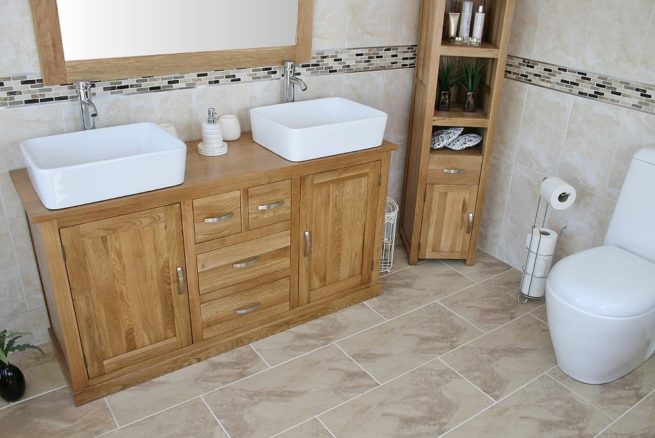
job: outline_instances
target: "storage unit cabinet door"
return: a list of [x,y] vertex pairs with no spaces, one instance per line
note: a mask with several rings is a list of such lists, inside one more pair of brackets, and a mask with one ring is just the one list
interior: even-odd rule
[[426,191],[426,197],[420,237],[419,258],[438,258],[465,259],[468,254],[469,246],[473,225],[478,186],[450,185],[428,185]]
[[303,177],[301,185],[300,273],[300,304],[307,304],[367,283],[371,280],[372,263],[379,190],[380,162],[374,162]]
[[180,348],[191,343],[188,299],[185,275],[180,205],[171,205],[132,214],[60,229],[70,286],[89,378],[92,379],[133,364]]

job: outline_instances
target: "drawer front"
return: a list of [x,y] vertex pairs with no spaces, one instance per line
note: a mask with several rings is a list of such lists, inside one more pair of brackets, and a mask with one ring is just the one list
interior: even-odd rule
[[204,339],[239,328],[265,318],[285,312],[290,309],[290,277],[285,278],[223,298],[206,303],[201,306],[201,316]]
[[273,224],[290,220],[291,216],[291,180],[284,181],[248,188],[248,214],[249,228],[253,229]]
[[482,155],[459,155],[455,154],[443,155],[432,154],[429,159],[428,184],[436,184],[457,185],[461,184],[468,185],[477,185],[480,178],[482,159]]
[[240,190],[230,192],[194,200],[193,205],[196,243],[202,242],[229,235],[238,233],[242,231],[241,210],[241,201]]
[[201,294],[212,292],[239,283],[258,278],[270,273],[290,268],[290,230],[275,234],[197,255],[199,287]]

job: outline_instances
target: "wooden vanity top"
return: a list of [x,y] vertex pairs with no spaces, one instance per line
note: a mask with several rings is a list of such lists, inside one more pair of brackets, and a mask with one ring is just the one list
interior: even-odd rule
[[319,172],[333,168],[335,164],[342,166],[360,160],[367,155],[372,157],[394,150],[395,145],[384,140],[382,146],[356,152],[302,162],[291,162],[284,159],[255,143],[250,133],[245,133],[239,140],[228,143],[229,151],[225,156],[209,157],[201,156],[197,151],[198,140],[187,142],[187,154],[185,180],[183,184],[177,186],[59,210],[48,210],[42,204],[32,186],[26,169],[12,170],[10,175],[29,219],[31,223],[38,223],[57,219],[60,226],[66,226],[100,218],[120,215],[134,211],[205,196],[218,190],[227,191],[248,185],[262,184],[286,178]]

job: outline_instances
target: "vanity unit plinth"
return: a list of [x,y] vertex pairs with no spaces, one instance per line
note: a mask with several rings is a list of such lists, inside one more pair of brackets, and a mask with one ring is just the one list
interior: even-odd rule
[[199,361],[377,295],[380,291],[379,271],[389,160],[395,146],[387,142],[376,148],[299,163],[288,162],[254,143],[248,134],[238,141],[232,143],[226,157],[201,157],[196,150],[197,142],[188,143],[186,181],[179,186],[61,210],[46,210],[34,192],[25,169],[10,172],[28,217],[51,324],[51,336],[77,405],[81,404]]

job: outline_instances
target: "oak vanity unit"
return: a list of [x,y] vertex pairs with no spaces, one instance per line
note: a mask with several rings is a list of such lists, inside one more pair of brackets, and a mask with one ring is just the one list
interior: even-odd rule
[[374,296],[380,292],[378,275],[390,154],[396,146],[386,142],[377,148],[298,163],[288,162],[254,143],[249,135],[242,136],[224,157],[209,158],[198,155],[195,142],[189,142],[184,185],[61,210],[45,210],[33,189],[25,169],[10,172],[29,221],[49,313],[52,338],[78,405],[174,370]]

